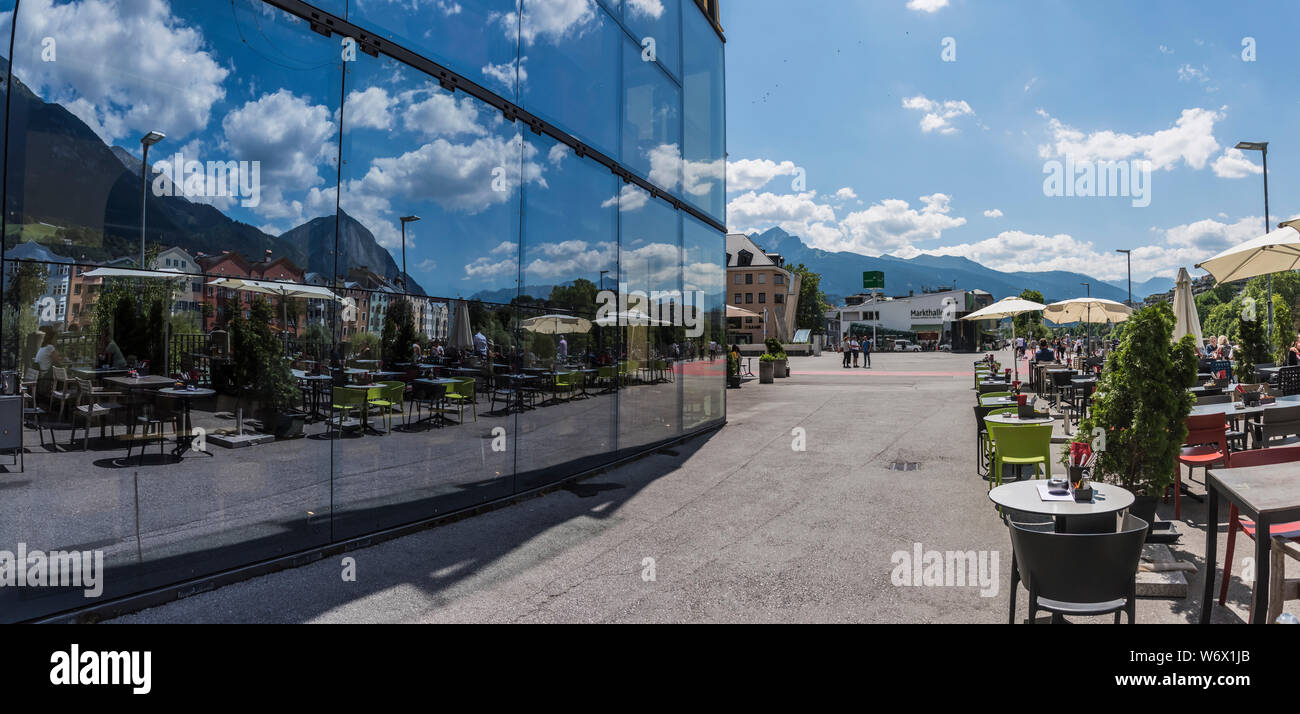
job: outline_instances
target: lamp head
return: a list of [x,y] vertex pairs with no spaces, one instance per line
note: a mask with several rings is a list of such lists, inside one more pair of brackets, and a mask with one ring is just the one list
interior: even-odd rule
[[163,132],[155,131],[151,131],[141,138],[141,144],[147,147],[157,144],[165,138],[165,134]]
[[1267,151],[1268,142],[1247,142],[1243,141],[1236,144],[1235,148],[1240,150]]

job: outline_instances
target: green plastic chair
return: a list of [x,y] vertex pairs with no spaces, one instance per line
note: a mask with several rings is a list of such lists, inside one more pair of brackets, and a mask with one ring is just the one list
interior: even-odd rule
[[571,400],[573,395],[574,385],[574,373],[556,373],[553,379],[553,389],[557,396],[562,394],[566,395],[566,400]]
[[[994,441],[987,422],[980,421],[983,428],[981,432],[981,442],[983,449],[983,463],[991,470],[994,457]],[[990,416],[1004,414],[1018,414],[1018,407],[1003,407],[990,410],[985,416]]]
[[1004,391],[1002,392],[991,392],[978,395],[978,400],[980,405],[985,405],[987,400],[998,398],[1010,397],[1014,395],[1012,392]]
[[[336,425],[341,435],[344,420],[354,411],[367,409],[367,398],[369,393],[357,389],[334,387],[332,391],[332,410],[335,414],[330,421],[331,433]],[[361,423],[357,422],[356,427],[361,429]]]
[[377,395],[373,389],[368,395],[368,405],[379,409],[384,417],[386,427],[391,433],[391,416],[394,409],[402,414],[404,425],[406,422],[404,408],[404,401],[406,386],[405,382],[395,381],[379,382],[382,387]]
[[616,381],[619,377],[615,367],[611,366],[605,367],[599,367],[597,377],[599,382],[605,386],[605,391],[614,391],[616,387]]
[[465,404],[471,404],[474,418],[477,422],[475,387],[475,380],[471,378],[456,379],[456,384],[448,384],[444,399],[457,406],[459,419],[463,424],[463,412]]
[[1006,425],[989,423],[988,427],[994,444],[994,470],[989,482],[989,491],[996,485],[1002,485],[1002,473],[1004,465],[1008,464],[1018,466],[1033,465],[1037,479],[1037,464],[1043,464],[1046,477],[1051,478],[1051,443],[1052,425]]

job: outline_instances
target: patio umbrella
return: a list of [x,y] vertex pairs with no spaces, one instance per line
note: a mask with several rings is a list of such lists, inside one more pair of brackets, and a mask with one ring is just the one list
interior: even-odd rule
[[448,338],[447,348],[455,350],[473,350],[473,337],[468,305],[464,300],[456,300],[452,328]]
[[[1070,323],[1091,324],[1113,324],[1127,321],[1132,313],[1132,309],[1118,302],[1099,298],[1084,297],[1062,301],[1048,305],[1044,310],[1044,317],[1057,325]],[[1091,335],[1089,330],[1088,340],[1089,348]]]
[[760,317],[759,314],[742,308],[730,305],[727,305],[726,318]]
[[1173,301],[1176,323],[1173,335],[1173,342],[1177,342],[1184,336],[1189,334],[1194,337],[1199,348],[1202,342],[1202,332],[1196,305],[1193,296],[1190,276],[1185,268],[1180,268],[1177,278]]
[[1194,267],[1210,272],[1218,284],[1279,272],[1300,269],[1300,219],[1281,223],[1279,229],[1261,237],[1250,240],[1228,249]]
[[263,281],[241,278],[219,278],[208,283],[211,286],[277,296],[281,298],[282,312],[282,321],[287,331],[287,300],[292,298],[323,299],[343,302],[344,299],[329,289],[321,286],[269,281]]
[[[114,277],[143,278],[171,280],[184,280],[193,276],[173,269],[149,270],[138,270],[102,267],[87,271],[83,276],[102,278]],[[170,318],[172,314],[171,299],[168,299],[168,320],[164,326],[164,364],[162,368],[165,373],[169,371],[170,363]]]
[[588,333],[592,327],[592,321],[580,317],[567,315],[546,315],[527,319],[521,322],[521,327],[525,330],[538,334],[553,335]]
[[644,312],[632,309],[625,312],[610,313],[596,320],[595,324],[602,327],[655,326],[671,326],[670,322],[652,318]]
[[[962,318],[962,320],[978,321],[992,319],[998,320],[1012,318],[1012,344],[1014,352],[1015,338],[1015,328],[1014,317],[1024,313],[1040,311],[1045,310],[1045,305],[1019,297],[1008,297],[993,304],[981,309]],[[1013,364],[1016,380],[1018,380],[1018,359],[1013,359]]]

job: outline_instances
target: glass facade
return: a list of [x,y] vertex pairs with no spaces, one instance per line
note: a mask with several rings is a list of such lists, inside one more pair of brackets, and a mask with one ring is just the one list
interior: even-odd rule
[[[16,621],[82,607],[508,498],[719,423],[725,418],[723,174],[722,40],[694,3],[677,0],[465,0],[434,2],[321,0],[316,7],[463,76],[568,134],[564,141],[509,118],[500,109],[383,53],[373,56],[263,1],[122,3],[107,15],[93,2],[0,0],[0,32],[12,33],[6,112],[0,112],[5,176],[3,253],[0,257],[0,461],[0,538],[0,551],[99,553],[104,569],[99,601],[66,584],[0,588],[0,621]],[[573,145],[590,147],[656,189],[646,192]]]

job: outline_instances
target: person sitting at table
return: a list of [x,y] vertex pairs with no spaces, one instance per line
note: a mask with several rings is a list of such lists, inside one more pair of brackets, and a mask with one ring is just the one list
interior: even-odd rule
[[112,368],[121,369],[127,367],[128,362],[117,344],[110,335],[104,335],[101,339],[98,354],[98,365],[107,365]]
[[1297,334],[1295,339],[1289,349],[1286,358],[1286,366],[1295,366],[1300,365],[1300,334]]
[[65,362],[64,358],[58,351],[55,344],[57,339],[55,329],[49,326],[39,328],[43,335],[42,345],[36,352],[34,359],[41,373],[47,373],[55,366],[63,366]]
[[1046,338],[1039,341],[1039,347],[1034,358],[1036,362],[1052,362],[1056,361],[1056,355],[1049,347]]
[[422,363],[424,359],[423,350],[418,341],[412,342],[412,360],[414,364],[418,364]]

